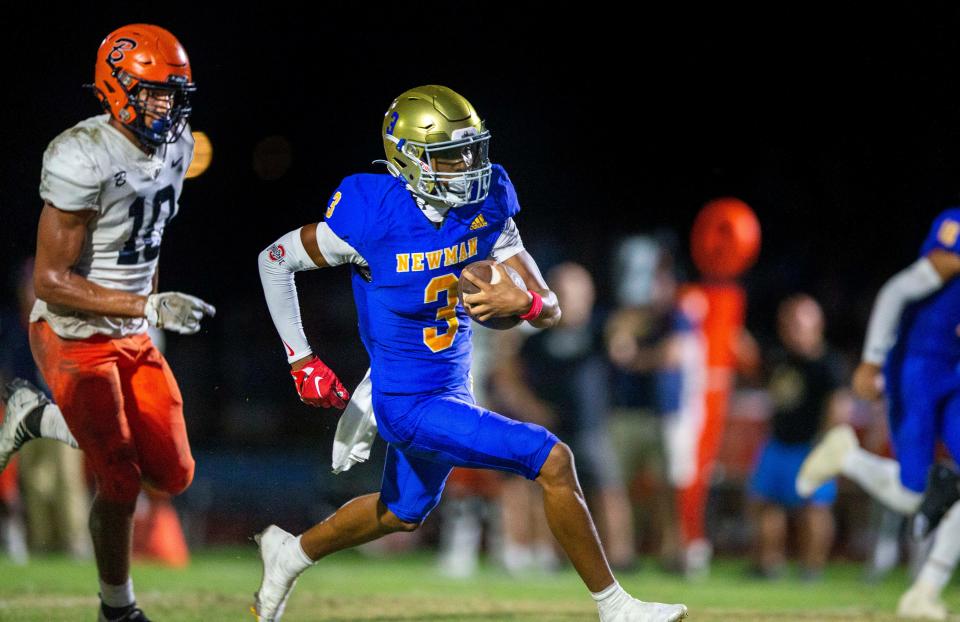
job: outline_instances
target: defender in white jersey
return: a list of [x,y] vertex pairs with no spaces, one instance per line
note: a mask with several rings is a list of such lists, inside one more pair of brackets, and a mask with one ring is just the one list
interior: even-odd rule
[[[72,272],[103,287],[144,296],[152,294],[162,237],[166,226],[176,215],[185,172],[192,159],[193,139],[189,131],[183,131],[177,140],[147,154],[110,122],[111,115],[103,114],[82,121],[54,139],[44,153],[40,192],[43,201],[65,212],[91,212],[81,253],[72,267]],[[110,316],[38,300],[31,314],[31,322],[45,320],[59,336],[69,339],[84,339],[99,334],[119,338],[146,332],[147,317]]]
[[187,127],[189,96],[195,89],[186,52],[171,33],[153,25],[133,24],[112,32],[99,47],[93,89],[108,113],[82,121],[53,140],[44,154],[40,190],[44,202],[38,229],[35,286],[38,300],[31,314],[30,340],[34,358],[58,405],[54,406],[24,381],[17,381],[6,389],[6,417],[0,432],[0,469],[25,441],[40,436],[54,437],[82,448],[98,482],[90,522],[100,582],[100,621],[148,621],[136,604],[129,574],[132,515],[142,482],[169,495],[181,493],[192,481],[194,465],[187,438],[179,389],[168,365],[147,334],[148,325],[187,334],[197,333],[203,315],[212,316],[216,309],[196,297],[174,292],[156,293],[160,244],[165,228],[177,212],[184,176],[192,157],[193,142]]

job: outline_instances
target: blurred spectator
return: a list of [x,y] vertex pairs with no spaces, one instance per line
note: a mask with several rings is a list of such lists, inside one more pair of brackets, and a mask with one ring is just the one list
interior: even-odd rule
[[[454,468],[446,484],[444,496],[438,509],[441,518],[440,547],[438,563],[441,572],[447,576],[458,578],[470,577],[476,571],[483,542],[484,526],[489,526],[488,540],[497,540],[499,525],[498,516],[502,474],[493,470]],[[503,338],[515,341],[513,332],[505,333],[486,328],[474,322],[473,326],[471,374],[473,391],[477,404],[494,410],[498,408],[491,394],[491,376],[504,349]]]
[[614,568],[629,568],[634,562],[635,549],[632,534],[633,518],[619,463],[611,442],[607,424],[610,408],[609,367],[603,355],[602,329],[594,314],[595,288],[591,274],[581,265],[568,262],[554,267],[547,275],[548,284],[558,296],[563,313],[560,323],[553,329],[536,333],[525,340],[519,351],[519,373],[510,374],[511,378],[529,388],[527,412],[533,413],[552,431],[571,445],[577,458],[576,465],[579,478],[597,519],[597,524],[609,561]]
[[607,354],[618,369],[616,402],[619,406],[612,423],[624,463],[630,467],[627,472],[644,488],[651,507],[651,529],[660,532],[659,554],[668,567],[684,569],[674,500],[675,490],[687,484],[696,473],[696,450],[704,415],[704,350],[700,332],[677,304],[677,285],[672,256],[666,248],[651,237],[627,238],[619,247],[615,263],[618,308],[606,324]]
[[[560,561],[555,549],[556,543],[547,523],[540,486],[523,478],[509,475],[504,477],[500,496],[501,512],[501,562],[504,568],[513,575],[533,571],[548,572],[556,569]],[[493,348],[498,357],[491,369],[491,388],[490,397],[498,407],[498,411],[516,419],[538,424],[556,432],[558,414],[536,394],[519,353],[524,342],[535,329],[524,323],[516,329],[507,331],[491,331]],[[566,442],[574,446],[570,438],[562,438]],[[602,520],[595,513],[598,525]]]
[[770,438],[760,453],[750,485],[757,531],[756,572],[767,579],[781,575],[785,564],[788,516],[793,513],[799,521],[799,557],[803,579],[817,579],[821,575],[833,543],[834,523],[831,508],[837,493],[836,481],[829,482],[816,491],[809,500],[800,499],[794,484],[799,468],[822,429],[850,420],[853,403],[851,396],[842,388],[844,373],[842,362],[825,341],[823,313],[818,303],[808,295],[796,295],[781,302],[778,313],[778,334],[780,343],[767,360],[767,388],[773,404]]
[[[856,487],[854,493],[861,513],[864,501],[872,506],[866,541],[868,546],[865,579],[870,582],[879,582],[898,566],[902,558],[906,563],[909,577],[915,579],[928,555],[934,538],[915,539],[909,529],[910,519],[901,513],[893,510]],[[885,403],[855,400],[854,416],[851,424],[857,432],[863,449],[884,458],[894,458]]]
[[[61,551],[81,560],[92,557],[92,549],[86,525],[90,499],[84,474],[82,453],[62,443],[47,439],[38,439],[22,447],[19,453],[20,482],[30,550],[42,552]],[[0,381],[5,383],[17,377],[24,378],[45,390],[45,384],[36,369],[29,346],[27,331],[29,314],[35,300],[33,284],[33,260],[29,259],[21,265],[17,281],[17,309],[0,317]]]

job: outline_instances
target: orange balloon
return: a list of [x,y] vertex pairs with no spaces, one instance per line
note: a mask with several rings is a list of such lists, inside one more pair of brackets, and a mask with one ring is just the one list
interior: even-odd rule
[[707,203],[696,217],[691,234],[691,251],[695,265],[704,277],[730,279],[738,276],[754,264],[759,254],[761,239],[760,224],[753,210],[744,202],[735,198],[727,197],[713,200]]

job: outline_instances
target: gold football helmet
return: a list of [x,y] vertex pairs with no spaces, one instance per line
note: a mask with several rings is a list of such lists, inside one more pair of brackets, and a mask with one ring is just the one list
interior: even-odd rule
[[430,85],[410,89],[395,99],[386,112],[382,128],[382,135],[388,170],[392,175],[403,178],[416,194],[430,202],[439,202],[453,208],[485,200],[489,190],[492,168],[488,157],[489,133],[473,106],[463,97],[447,87]]

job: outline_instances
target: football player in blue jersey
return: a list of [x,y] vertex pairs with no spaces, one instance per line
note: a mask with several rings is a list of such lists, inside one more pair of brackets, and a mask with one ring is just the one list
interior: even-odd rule
[[[840,473],[850,478],[891,509],[910,516],[919,509],[928,471],[934,461],[936,440],[942,440],[956,460],[960,455],[960,279],[955,278],[960,272],[960,208],[951,208],[938,215],[921,249],[919,259],[887,281],[878,294],[870,319],[861,361],[853,377],[853,389],[862,399],[877,400],[886,392],[891,436],[896,460],[879,457],[860,448],[855,434],[849,426],[836,426],[828,432],[802,465],[796,484],[799,495],[809,496],[822,484]],[[897,615],[918,619],[947,620],[948,612],[940,596],[960,556],[960,504],[954,504],[941,521],[931,553],[910,589],[900,598]]]
[[[257,536],[264,571],[253,609],[260,620],[279,620],[298,575],[322,557],[394,532],[415,530],[438,502],[452,467],[485,468],[520,474],[541,484],[549,525],[597,603],[601,621],[673,621],[685,617],[687,607],[639,601],[629,596],[613,578],[575,475],[571,450],[543,427],[511,420],[476,405],[469,386],[471,315],[481,320],[515,315],[543,329],[555,325],[561,316],[558,302],[523,245],[513,219],[520,209],[513,185],[504,169],[488,160],[490,134],[470,102],[447,87],[423,86],[402,93],[386,111],[382,132],[388,174],[362,174],[346,177],[329,200],[323,221],[288,233],[259,255],[260,274],[273,321],[285,346],[297,390],[305,404],[343,409],[350,397],[333,372],[312,353],[302,329],[294,278],[297,271],[350,263],[360,336],[371,360],[371,371],[355,392],[349,409],[373,410],[378,431],[389,444],[380,491],[353,499],[322,522],[296,537],[273,525]],[[527,289],[518,288],[499,265],[490,284],[467,275],[481,291],[463,298],[471,314],[458,302],[458,282],[464,265],[487,257],[512,267],[521,275]]]

